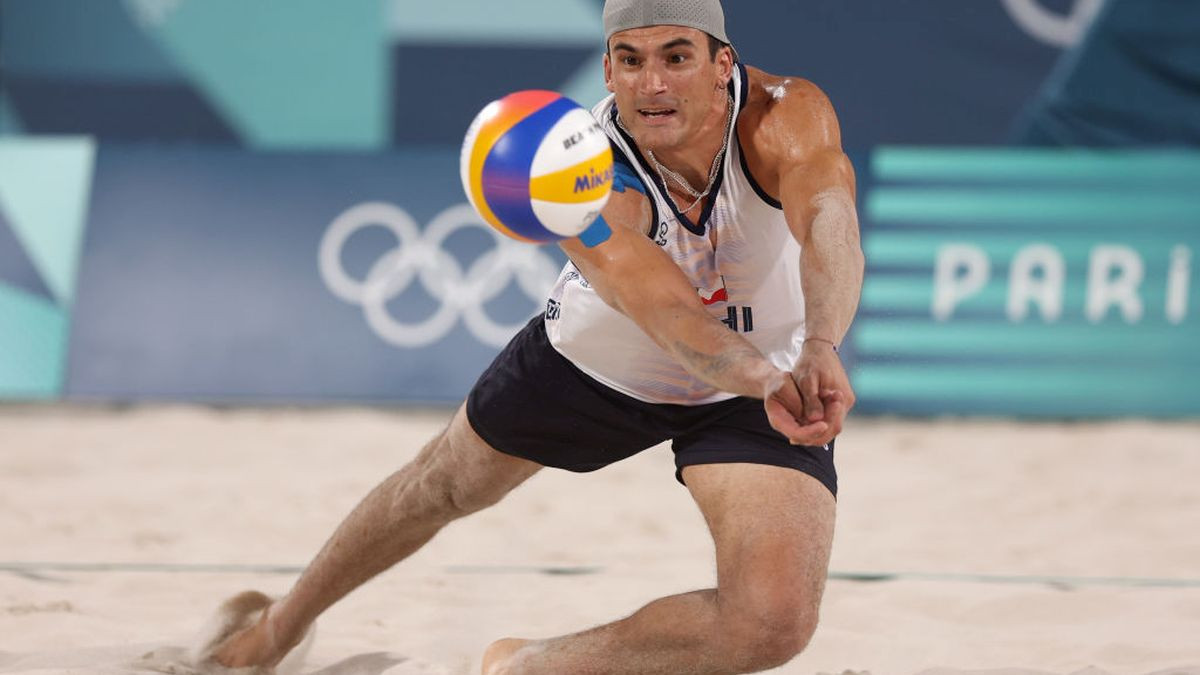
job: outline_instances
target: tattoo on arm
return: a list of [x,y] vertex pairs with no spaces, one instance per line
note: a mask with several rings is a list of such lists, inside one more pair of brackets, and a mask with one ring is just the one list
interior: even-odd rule
[[[732,374],[739,379],[753,377],[749,371],[750,367],[758,365],[765,357],[749,343],[726,345],[715,354],[700,352],[681,340],[676,340],[672,349],[694,374],[711,383],[726,381]],[[742,372],[736,372],[740,368]]]

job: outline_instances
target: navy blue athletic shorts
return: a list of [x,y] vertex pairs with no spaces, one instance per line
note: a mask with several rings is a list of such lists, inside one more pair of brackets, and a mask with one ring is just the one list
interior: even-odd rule
[[498,451],[544,465],[579,472],[595,471],[671,438],[677,470],[676,477],[681,483],[683,466],[719,463],[754,463],[794,468],[816,478],[836,496],[838,487],[832,447],[793,446],[769,424],[761,400],[743,397],[702,405],[653,404],[634,399],[597,381],[578,369],[550,345],[542,316],[536,317],[515,336],[480,377],[467,398],[467,418],[477,434]]

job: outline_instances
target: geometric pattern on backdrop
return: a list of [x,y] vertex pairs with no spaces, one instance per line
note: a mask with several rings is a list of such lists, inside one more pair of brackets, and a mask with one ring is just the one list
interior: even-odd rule
[[94,163],[95,145],[90,139],[62,137],[41,139],[19,138],[0,139],[0,243],[10,249],[0,256],[0,355],[0,398],[46,399],[58,396],[64,379],[69,323]]

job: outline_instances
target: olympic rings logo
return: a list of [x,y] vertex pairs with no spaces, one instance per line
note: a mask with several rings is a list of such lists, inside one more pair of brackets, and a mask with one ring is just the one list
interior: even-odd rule
[[[435,217],[423,233],[408,212],[388,202],[367,202],[349,208],[333,221],[320,241],[318,260],[320,274],[328,289],[341,300],[362,306],[367,324],[382,340],[399,347],[412,348],[430,345],[447,335],[461,317],[469,330],[481,343],[501,348],[542,306],[560,271],[556,262],[537,247],[509,239],[482,222],[469,204],[452,206]],[[342,250],[351,236],[363,228],[384,227],[398,239],[396,247],[382,254],[361,281],[350,277],[342,263]],[[403,323],[389,313],[387,304],[417,281],[441,305],[431,316],[413,323]],[[466,270],[442,245],[451,234],[466,228],[478,228],[492,235],[496,246],[477,258]],[[515,324],[498,323],[489,317],[484,307],[514,281],[535,306],[526,318]]]
[[1075,0],[1069,13],[1064,16],[1043,6],[1039,0],[1003,0],[1004,7],[1017,24],[1029,35],[1049,45],[1059,47],[1067,47],[1078,43],[1086,30],[1101,8],[1103,0]]

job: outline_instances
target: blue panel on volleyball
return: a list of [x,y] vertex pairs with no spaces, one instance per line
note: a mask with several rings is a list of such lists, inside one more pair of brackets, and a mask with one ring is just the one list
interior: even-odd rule
[[569,99],[560,98],[522,119],[499,139],[489,153],[483,168],[484,194],[488,204],[499,220],[519,235],[533,239],[544,239],[544,229],[530,204],[529,177],[534,158],[544,136],[564,114],[579,106]]

